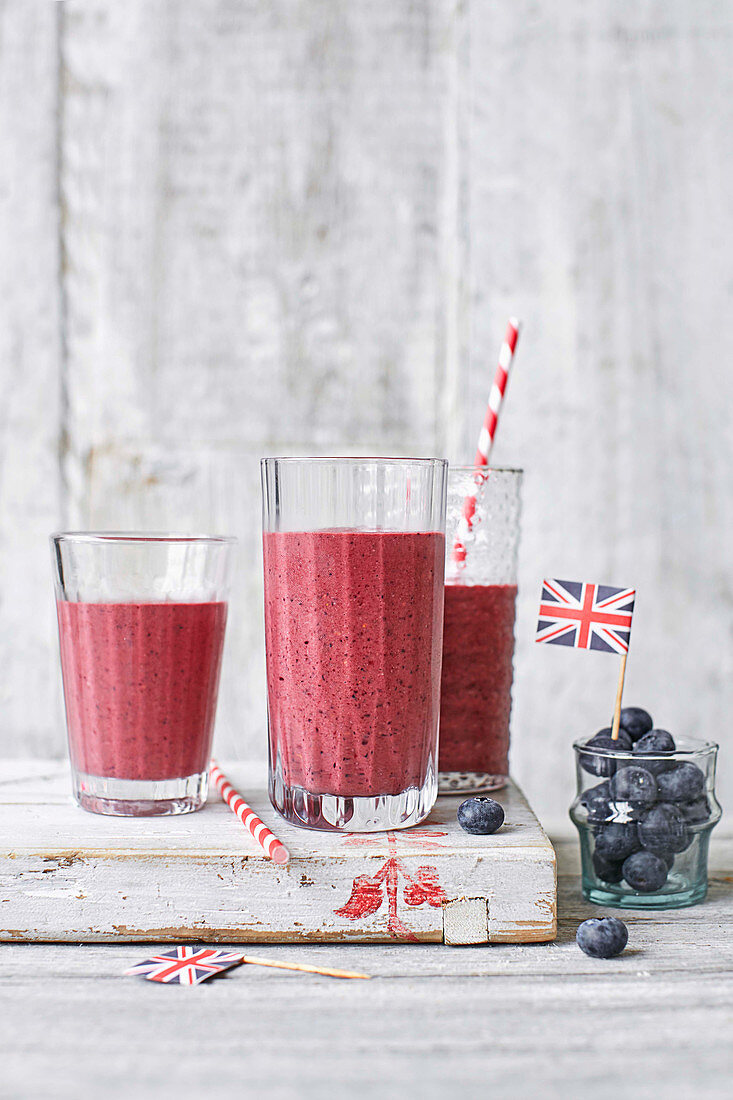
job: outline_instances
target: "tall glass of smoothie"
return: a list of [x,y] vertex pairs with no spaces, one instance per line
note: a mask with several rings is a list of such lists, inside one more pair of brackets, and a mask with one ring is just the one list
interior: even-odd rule
[[269,726],[270,798],[278,813],[297,826],[353,832],[394,829],[413,825],[427,817],[437,795],[437,752],[444,589],[446,463],[441,460],[332,458],[326,459],[264,459],[262,464],[265,615]]
[[439,782],[440,792],[493,790],[502,787],[507,781],[514,642],[514,629],[522,476],[522,470],[450,467],[448,483],[446,581],[440,725]]
[[64,693],[74,798],[86,811],[119,816],[171,815],[195,811],[205,803],[225,627],[233,539],[198,536],[69,532],[51,536]]

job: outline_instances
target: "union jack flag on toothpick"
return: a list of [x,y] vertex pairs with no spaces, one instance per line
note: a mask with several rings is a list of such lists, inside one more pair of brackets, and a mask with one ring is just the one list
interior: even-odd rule
[[579,582],[544,579],[536,638],[537,642],[622,654],[612,726],[612,740],[618,740],[621,707],[635,598],[635,589]]
[[159,953],[125,971],[125,975],[137,975],[149,980],[164,983],[177,983],[187,985],[196,985],[243,962],[243,955],[220,950],[181,946],[169,951]]
[[544,579],[536,638],[537,642],[623,654],[628,652],[635,597],[635,590],[588,583]]

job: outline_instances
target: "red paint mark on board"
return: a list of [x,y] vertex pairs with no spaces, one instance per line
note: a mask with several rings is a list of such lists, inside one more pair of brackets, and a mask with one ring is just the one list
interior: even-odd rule
[[350,897],[344,906],[334,910],[335,915],[354,921],[374,914],[387,902],[387,922],[388,932],[393,938],[417,942],[417,937],[398,915],[398,898],[400,881],[404,880],[403,897],[405,904],[412,907],[420,907],[426,904],[439,908],[447,898],[440,884],[436,868],[428,865],[419,866],[414,874],[409,873],[397,855],[397,845],[394,833],[388,833],[389,857],[374,876],[361,875],[354,878]]

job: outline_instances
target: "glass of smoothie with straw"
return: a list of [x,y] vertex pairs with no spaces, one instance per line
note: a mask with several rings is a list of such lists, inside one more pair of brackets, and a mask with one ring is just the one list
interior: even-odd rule
[[499,789],[507,782],[514,643],[514,629],[522,475],[522,470],[490,468],[489,457],[519,333],[519,322],[512,318],[507,327],[473,466],[449,468],[446,528],[447,543],[439,756],[439,788],[442,793]]

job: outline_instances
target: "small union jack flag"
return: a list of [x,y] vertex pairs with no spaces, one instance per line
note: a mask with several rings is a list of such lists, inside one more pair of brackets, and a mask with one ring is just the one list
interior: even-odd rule
[[159,953],[125,971],[125,975],[137,975],[156,982],[190,985],[198,984],[224,971],[241,964],[243,960],[241,955],[220,950],[198,948],[182,946],[169,951]]
[[630,634],[635,597],[635,590],[595,584],[544,579],[536,638],[538,642],[624,654],[628,652]]

